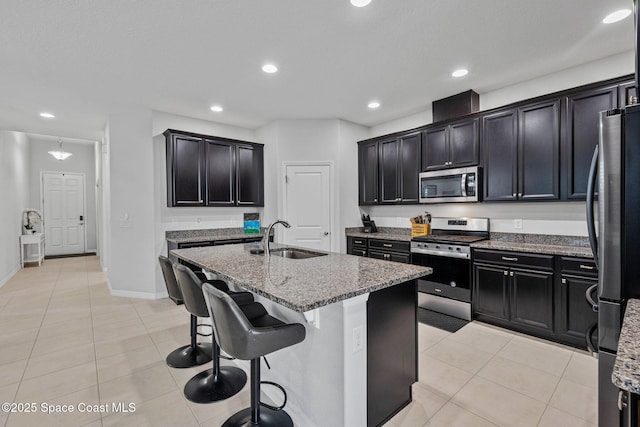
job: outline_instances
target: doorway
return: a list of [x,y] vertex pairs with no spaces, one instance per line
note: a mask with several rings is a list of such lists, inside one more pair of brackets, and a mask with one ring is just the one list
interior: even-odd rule
[[85,205],[85,174],[54,172],[42,172],[42,190],[43,216],[45,239],[45,255],[67,255],[84,253],[86,248]]
[[292,227],[284,231],[284,242],[293,245],[313,249],[332,251],[333,201],[333,164],[329,162],[314,162],[294,163],[284,162],[284,169],[285,182],[283,196],[283,218],[289,222]]

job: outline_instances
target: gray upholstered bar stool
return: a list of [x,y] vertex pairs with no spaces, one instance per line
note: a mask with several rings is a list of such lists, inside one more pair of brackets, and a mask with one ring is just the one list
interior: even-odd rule
[[[197,343],[197,317],[192,314],[190,316],[190,328],[191,344],[180,347],[170,353],[166,358],[167,365],[174,368],[187,368],[204,364],[212,360],[212,351],[211,344],[207,343]],[[173,268],[173,263],[167,258],[163,256],[159,256],[159,261],[163,274],[169,298],[174,301],[177,305],[183,304],[183,295],[177,282]]]
[[294,345],[303,341],[306,335],[305,327],[301,323],[287,324],[268,314],[262,305],[258,304],[261,310],[252,312],[253,319],[248,318],[243,311],[230,296],[210,285],[205,283],[202,288],[212,320],[215,337],[219,345],[227,354],[238,359],[251,360],[251,407],[242,410],[233,415],[224,423],[222,427],[258,426],[281,427],[294,427],[290,416],[282,409],[286,403],[286,393],[282,387],[274,383],[266,382],[281,389],[285,397],[283,405],[277,408],[260,402],[260,357],[281,349]]
[[[198,403],[209,403],[225,399],[234,395],[242,389],[246,383],[247,378],[245,372],[240,368],[228,366],[220,366],[220,348],[212,334],[212,353],[213,367],[201,372],[190,379],[184,387],[184,395],[188,400]],[[173,267],[177,281],[182,293],[187,310],[193,315],[199,317],[210,317],[202,289],[203,283],[192,270],[181,264],[174,264]],[[241,292],[236,295],[226,293],[228,287],[224,281],[215,280],[204,283],[233,300],[237,299],[244,306],[260,305],[252,302],[254,297],[248,292]],[[247,294],[251,301],[247,301]]]

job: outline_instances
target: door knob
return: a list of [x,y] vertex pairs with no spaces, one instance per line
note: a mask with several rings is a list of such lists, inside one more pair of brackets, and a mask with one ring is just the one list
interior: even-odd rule
[[324,236],[328,236],[329,234],[330,233],[326,231],[322,234],[324,234]]

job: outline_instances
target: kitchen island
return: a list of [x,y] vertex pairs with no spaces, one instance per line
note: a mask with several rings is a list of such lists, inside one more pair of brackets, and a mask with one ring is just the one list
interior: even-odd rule
[[[230,286],[253,292],[270,313],[288,322],[299,322],[305,325],[308,335],[303,343],[268,355],[272,370],[263,370],[263,379],[278,382],[286,388],[289,398],[286,409],[298,426],[356,426],[379,425],[411,401],[411,384],[417,380],[416,279],[432,273],[430,268],[333,253],[306,259],[288,259],[273,254],[269,257],[251,254],[249,250],[259,248],[255,243],[174,250],[170,253],[182,260],[201,267],[228,282]],[[236,361],[239,366],[248,370],[248,362]],[[283,245],[272,244],[276,253]],[[274,394],[273,400],[280,403],[280,397]]]

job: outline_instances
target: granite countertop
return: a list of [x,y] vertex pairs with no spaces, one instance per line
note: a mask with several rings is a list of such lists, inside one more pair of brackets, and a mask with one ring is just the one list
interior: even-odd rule
[[363,232],[361,227],[345,228],[345,235],[351,237],[371,238],[387,240],[403,241],[410,242],[412,238],[410,229],[387,227],[378,227],[378,232],[372,233],[367,233]]
[[167,231],[165,234],[167,241],[175,243],[191,243],[209,241],[239,239],[257,237],[262,238],[266,232],[266,228],[261,228],[260,233],[246,234],[243,228],[223,228],[219,229],[182,230],[172,231]]
[[614,385],[621,389],[635,393],[640,395],[640,300],[636,299],[630,299],[627,304],[622,327],[618,344],[617,353],[612,375],[612,381]]
[[[173,255],[217,274],[223,279],[296,311],[303,312],[351,298],[355,296],[385,288],[430,274],[432,268],[342,254],[332,253],[322,256],[305,259],[289,259],[273,255],[267,258],[263,255],[250,254],[250,249],[258,247],[254,244],[236,244],[232,245],[200,247],[184,249],[172,250]],[[291,247],[273,243],[272,248]]]
[[482,249],[486,249],[532,253],[569,256],[575,257],[594,258],[590,247],[566,245],[515,242],[499,240],[487,240],[471,244],[471,248]]

